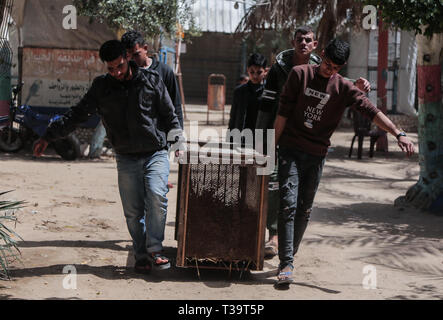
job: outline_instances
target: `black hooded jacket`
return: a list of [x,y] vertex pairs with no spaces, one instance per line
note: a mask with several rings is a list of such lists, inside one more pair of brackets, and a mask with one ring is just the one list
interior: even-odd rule
[[[256,128],[263,129],[269,129],[273,128],[279,105],[280,94],[291,70],[294,66],[293,61],[293,57],[295,53],[294,49],[290,49],[282,52],[277,55],[276,60],[269,71],[266,79],[266,83],[261,100],[256,124]],[[311,54],[309,61],[309,64],[321,64],[321,58],[315,54]]]
[[177,116],[182,128],[183,128],[183,115],[181,103],[180,93],[176,78],[173,70],[167,64],[163,63],[152,56],[152,63],[149,69],[157,71],[160,75],[167,89],[173,104],[175,108],[175,112]]
[[182,133],[181,127],[170,98],[165,86],[159,74],[155,71],[141,69],[133,62],[129,62],[133,75],[132,79],[125,81],[120,81],[107,74],[95,78],[90,88],[80,102],[65,113],[62,118],[50,124],[43,138],[49,142],[63,137],[74,131],[77,125],[85,121],[93,114],[98,113],[102,120],[109,140],[117,154],[141,154],[154,152],[166,148],[169,133],[169,141],[175,141]]

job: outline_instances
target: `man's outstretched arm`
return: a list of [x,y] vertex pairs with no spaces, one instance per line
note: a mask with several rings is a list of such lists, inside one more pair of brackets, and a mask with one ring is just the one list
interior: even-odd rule
[[398,144],[402,151],[406,152],[408,156],[412,155],[415,151],[414,145],[406,135],[401,135],[403,132],[398,129],[387,116],[382,113],[384,112],[378,112],[373,119],[373,122],[379,127],[385,131],[388,132],[397,138]]
[[95,79],[92,86],[78,104],[71,108],[60,118],[49,125],[43,137],[37,140],[34,146],[33,151],[34,156],[38,157],[42,155],[50,142],[67,136],[70,132],[74,131],[77,125],[87,120],[92,114],[96,113],[97,107],[97,100],[95,97],[95,93],[97,89],[97,82]]

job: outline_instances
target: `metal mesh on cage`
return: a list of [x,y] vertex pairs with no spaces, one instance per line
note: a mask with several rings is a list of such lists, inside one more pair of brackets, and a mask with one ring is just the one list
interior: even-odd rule
[[188,221],[187,237],[188,241],[187,255],[193,257],[202,257],[228,260],[226,261],[245,260],[250,261],[256,259],[256,234],[259,221],[260,191],[260,184],[257,180],[254,167],[211,164],[200,164],[190,165]]

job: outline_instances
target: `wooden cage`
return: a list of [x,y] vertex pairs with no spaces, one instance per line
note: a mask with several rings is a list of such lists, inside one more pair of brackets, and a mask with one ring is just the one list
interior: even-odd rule
[[208,157],[199,152],[198,158],[195,152],[187,151],[187,164],[179,164],[179,172],[176,226],[176,238],[178,245],[176,265],[182,267],[217,268],[225,269],[237,267],[254,270],[263,270],[267,201],[267,191],[268,175],[257,175],[257,153],[252,151],[253,157],[249,159],[244,155],[249,153],[241,148],[233,149],[231,144],[220,144],[221,148],[219,152],[214,152],[209,156],[213,159],[220,159],[214,163],[208,163]]

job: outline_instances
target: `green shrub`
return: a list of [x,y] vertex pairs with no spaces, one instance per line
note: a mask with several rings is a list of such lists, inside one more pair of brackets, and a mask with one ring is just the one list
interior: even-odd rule
[[[6,223],[12,222],[16,223],[17,219],[14,215],[16,210],[23,207],[24,201],[7,201],[0,200],[0,280],[6,280],[10,279],[9,274],[9,264],[10,262],[19,258],[20,252],[17,246],[17,242],[13,238],[14,236],[22,240],[20,236],[6,226]],[[1,192],[0,195],[1,196],[11,191],[7,191],[5,192]]]

